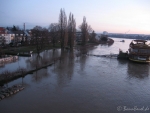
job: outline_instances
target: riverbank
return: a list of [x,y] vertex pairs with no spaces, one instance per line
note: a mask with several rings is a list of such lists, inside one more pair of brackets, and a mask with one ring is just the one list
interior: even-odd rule
[[[8,47],[4,49],[3,48],[3,53],[8,54],[6,55],[11,55],[26,56],[31,56],[31,51],[33,53],[37,53],[37,51],[36,46],[20,46],[18,47]],[[56,48],[54,49],[60,48],[60,44],[56,44],[54,48],[52,45],[46,46],[42,49],[39,51],[41,52],[45,50],[53,49]]]
[[[26,57],[31,57],[32,55],[32,53],[37,53],[36,46],[21,46],[19,47],[10,47],[6,49],[3,50],[3,52],[7,55],[14,55]],[[61,47],[60,44],[56,44],[58,45],[55,45],[55,47],[51,46],[53,45],[47,46],[39,51],[41,52],[47,50],[53,49],[57,49]],[[81,46],[79,47],[84,47],[97,45],[101,43],[91,43],[89,42],[85,45],[75,45],[74,48],[75,50],[75,48]],[[71,50],[68,48],[64,48],[64,50]]]
[[[53,58],[51,63],[48,64],[43,66],[37,67],[36,69],[28,70],[26,73],[25,69],[18,68],[20,69],[16,70],[16,72],[10,73],[9,70],[1,73],[0,78],[0,84],[1,86],[9,82],[19,78],[22,77],[23,77],[29,74],[32,74],[37,71],[43,68],[47,68],[49,66],[53,65],[56,61],[60,60],[61,62],[61,57],[55,57],[57,58]],[[78,52],[76,56],[78,57],[82,55],[83,54],[87,53],[87,50],[91,47],[93,47],[98,44],[92,43],[88,43],[84,46],[80,45],[74,47],[74,51],[76,51],[77,49]],[[64,49],[64,51],[68,52],[71,50],[67,49]]]

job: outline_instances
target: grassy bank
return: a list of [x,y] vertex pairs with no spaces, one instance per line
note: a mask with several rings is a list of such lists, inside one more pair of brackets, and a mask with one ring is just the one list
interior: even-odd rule
[[[25,55],[30,53],[31,50],[33,53],[37,53],[37,51],[36,46],[20,46],[18,47],[9,47],[5,49],[3,49],[3,51],[5,54],[12,55],[17,55],[18,53],[22,54],[26,54]],[[51,45],[43,47],[40,51],[41,52],[45,50],[47,50],[55,48],[60,48],[60,44],[56,44],[56,46],[54,47]]]

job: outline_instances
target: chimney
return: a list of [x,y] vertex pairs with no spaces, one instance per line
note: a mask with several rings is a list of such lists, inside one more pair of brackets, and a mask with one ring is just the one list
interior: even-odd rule
[[25,22],[24,24],[24,32],[25,30]]

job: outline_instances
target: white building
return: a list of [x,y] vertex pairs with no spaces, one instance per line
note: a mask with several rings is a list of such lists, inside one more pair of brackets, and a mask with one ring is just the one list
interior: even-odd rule
[[6,28],[0,27],[0,44],[4,43],[7,44],[11,43],[11,42],[14,38],[15,34],[7,32],[9,31],[5,29]]

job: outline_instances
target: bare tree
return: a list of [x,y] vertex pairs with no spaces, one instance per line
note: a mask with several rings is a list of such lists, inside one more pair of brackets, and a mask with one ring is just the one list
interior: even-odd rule
[[60,33],[60,38],[61,44],[61,48],[64,48],[66,46],[67,38],[67,17],[65,13],[65,10],[63,9],[60,10],[59,21],[59,27],[60,31],[59,29]]
[[8,81],[10,77],[11,74],[10,71],[7,70],[2,73],[2,74],[4,77],[5,83],[6,81],[7,89],[8,87]]
[[0,42],[2,46],[5,46],[6,44],[6,40],[4,36],[1,36],[0,38]]
[[41,27],[41,26],[37,26],[33,28],[32,31],[32,44],[33,42],[36,46],[37,53],[39,54],[40,50],[41,50],[46,47],[47,42],[48,38],[48,29],[44,28]]
[[43,28],[41,32],[41,41],[40,39],[41,43],[40,46],[41,44],[41,49],[45,48],[45,47],[47,43],[48,37],[48,29],[47,28]]
[[90,33],[92,29],[91,28],[87,23],[86,21],[86,17],[83,17],[83,21],[81,25],[79,27],[81,30],[82,35],[81,36],[82,40],[82,44],[85,45],[87,43],[89,36],[89,31]]
[[25,37],[24,45],[28,45],[29,44],[28,40],[28,36],[26,34]]
[[51,23],[49,27],[50,33],[50,35],[52,39],[51,40],[54,48],[56,46],[54,45],[58,42],[59,38],[58,40],[59,34],[59,24],[57,23],[52,23],[52,25]]
[[93,29],[93,31],[90,35],[89,40],[89,42],[96,43],[98,43],[98,40],[94,37],[96,37],[96,33],[94,31]]
[[76,24],[73,14],[70,13],[68,23],[68,46],[72,49],[73,49],[75,37],[76,31]]
[[2,47],[0,47],[0,58],[2,58],[4,54],[4,49],[3,51]]
[[34,42],[36,46],[37,53],[39,54],[41,49],[42,49],[41,46],[41,37],[42,33],[41,30],[42,32],[42,27],[38,26],[37,26],[33,28],[32,31],[32,39]]

